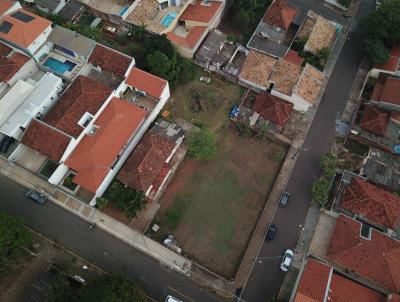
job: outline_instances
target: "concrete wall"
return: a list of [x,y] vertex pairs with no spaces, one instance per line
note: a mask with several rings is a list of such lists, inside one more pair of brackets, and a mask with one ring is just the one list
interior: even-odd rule
[[38,68],[34,60],[32,59],[31,59],[21,67],[17,73],[7,82],[10,86],[13,86],[17,81],[21,79],[24,80],[28,78],[33,76],[38,70]]
[[27,49],[30,54],[33,55],[44,45],[46,41],[52,30],[52,29],[51,25],[44,30],[31,44],[32,45],[29,45]]

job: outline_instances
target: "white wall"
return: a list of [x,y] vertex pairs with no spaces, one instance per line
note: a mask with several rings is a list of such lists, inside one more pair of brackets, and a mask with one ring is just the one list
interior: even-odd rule
[[52,28],[50,24],[28,47],[27,50],[33,55],[38,51],[40,47],[42,47],[46,41],[52,30]]
[[31,77],[38,71],[38,67],[36,65],[35,61],[32,59],[30,59],[27,63],[22,66],[19,70],[7,83],[11,86],[13,86],[17,81],[21,79],[24,80]]
[[54,46],[54,43],[50,41],[47,41],[33,56],[36,61],[39,61],[41,57],[48,54]]

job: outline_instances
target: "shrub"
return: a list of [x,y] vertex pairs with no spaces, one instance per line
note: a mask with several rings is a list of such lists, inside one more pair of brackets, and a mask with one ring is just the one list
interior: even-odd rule
[[335,174],[336,167],[338,163],[338,159],[336,155],[332,153],[329,153],[322,155],[320,159],[320,165],[323,171],[324,175],[328,178],[332,178]]
[[101,209],[105,208],[108,204],[108,199],[104,197],[97,197],[96,200],[96,204],[97,208]]
[[329,193],[330,187],[330,183],[327,179],[322,178],[314,182],[314,183],[312,187],[312,197],[314,201],[318,203],[320,207],[324,207],[327,201]]

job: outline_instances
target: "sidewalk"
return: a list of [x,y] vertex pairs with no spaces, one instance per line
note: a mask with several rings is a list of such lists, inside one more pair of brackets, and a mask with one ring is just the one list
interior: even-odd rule
[[0,172],[4,175],[27,188],[36,189],[40,188],[44,190],[51,201],[72,213],[86,220],[91,223],[96,223],[96,226],[104,230],[133,247],[152,257],[161,263],[167,266],[185,274],[189,272],[191,267],[191,262],[185,258],[168,249],[162,245],[154,241],[116,220],[59,189],[55,186],[42,179],[34,174],[15,164],[11,163],[6,159],[0,157]]

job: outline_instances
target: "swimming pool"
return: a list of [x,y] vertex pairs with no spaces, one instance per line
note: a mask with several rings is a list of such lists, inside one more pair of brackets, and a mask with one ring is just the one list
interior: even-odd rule
[[47,67],[60,74],[64,74],[65,72],[70,71],[76,66],[76,64],[68,60],[67,60],[64,62],[62,62],[52,57],[48,57],[50,58],[47,58],[43,65]]
[[166,13],[162,19],[161,18],[160,24],[165,27],[168,27],[176,17],[177,16],[177,12],[173,11]]
[[119,13],[119,16],[123,16],[126,11],[128,10],[129,6],[124,6]]

